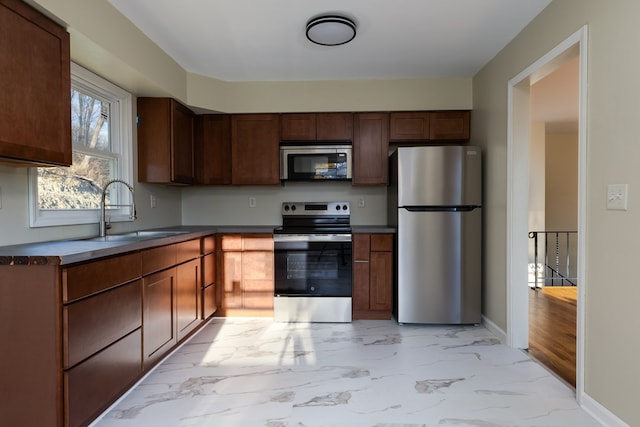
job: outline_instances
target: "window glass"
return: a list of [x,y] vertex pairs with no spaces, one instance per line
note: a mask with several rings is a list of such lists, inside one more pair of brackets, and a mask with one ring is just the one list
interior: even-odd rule
[[[71,167],[51,167],[35,168],[30,172],[31,226],[78,224],[98,221],[102,189],[110,180],[119,179],[131,182],[131,96],[125,92],[79,66],[72,64],[71,115],[73,158]],[[124,214],[122,205],[129,204],[129,193],[111,186],[106,196],[111,221],[126,220],[129,216]]]

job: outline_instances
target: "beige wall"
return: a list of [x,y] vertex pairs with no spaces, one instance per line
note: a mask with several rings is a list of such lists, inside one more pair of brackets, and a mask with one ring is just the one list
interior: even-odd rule
[[545,222],[547,230],[577,230],[578,194],[578,135],[574,133],[546,133],[545,163],[546,167],[545,210]]
[[[589,25],[588,68],[589,73],[587,170],[586,277],[585,392],[631,426],[640,424],[640,408],[637,404],[637,384],[640,377],[640,366],[635,362],[640,349],[640,342],[637,338],[640,325],[637,307],[640,296],[635,266],[640,249],[640,213],[638,201],[640,186],[640,170],[637,166],[640,150],[637,140],[637,100],[640,93],[640,55],[632,54],[628,47],[640,39],[640,27],[636,24],[640,12],[640,2],[632,0],[555,0],[530,25],[473,78],[474,114],[472,120],[472,142],[484,147],[486,160],[485,185],[486,226],[485,315],[500,327],[506,328],[506,268],[507,92],[508,81],[583,26]],[[605,210],[605,193],[607,183],[629,183],[629,209],[625,212]]]

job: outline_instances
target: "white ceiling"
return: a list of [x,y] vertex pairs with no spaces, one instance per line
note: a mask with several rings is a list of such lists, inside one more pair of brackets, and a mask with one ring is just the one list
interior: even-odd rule
[[[277,0],[107,0],[114,6],[187,71],[226,81],[282,81],[472,77],[524,28],[552,0]],[[348,44],[335,47],[316,46],[305,39],[305,25],[310,18],[329,13],[338,13],[353,18],[358,27],[356,38]]]

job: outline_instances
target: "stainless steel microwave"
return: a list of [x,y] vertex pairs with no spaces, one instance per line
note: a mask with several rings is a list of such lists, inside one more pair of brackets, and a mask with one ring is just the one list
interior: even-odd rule
[[324,144],[322,145],[303,145],[288,146],[284,145],[280,147],[280,176],[281,180],[292,181],[329,181],[350,180],[352,177],[352,145],[336,145]]

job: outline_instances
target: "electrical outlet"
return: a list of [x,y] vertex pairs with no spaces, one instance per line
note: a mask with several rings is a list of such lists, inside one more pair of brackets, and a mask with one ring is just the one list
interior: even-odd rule
[[361,208],[365,208],[366,204],[365,198],[364,197],[360,197],[362,198],[358,199],[358,207]]
[[156,208],[156,196],[152,194],[150,196],[150,207],[152,208]]
[[256,198],[254,197],[249,197],[248,199],[248,203],[250,208],[255,208],[257,203],[256,202]]
[[627,200],[628,184],[609,184],[607,187],[607,210],[627,210]]

